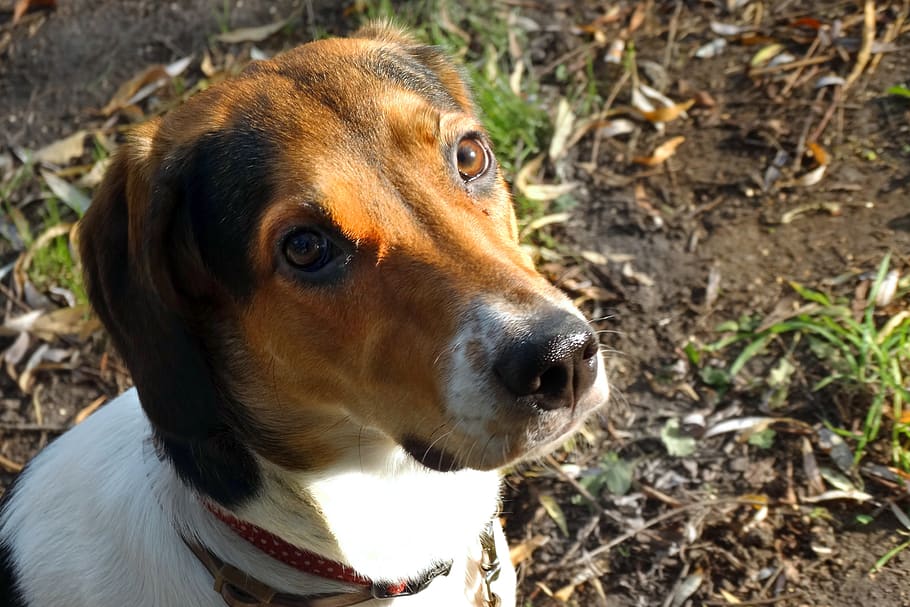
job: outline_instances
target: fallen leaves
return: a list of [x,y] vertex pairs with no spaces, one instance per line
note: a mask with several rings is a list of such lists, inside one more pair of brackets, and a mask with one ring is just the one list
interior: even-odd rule
[[219,34],[215,36],[216,40],[225,43],[260,42],[266,40],[280,31],[291,22],[294,16],[292,16],[272,23],[254,27],[241,28]]
[[191,56],[182,58],[167,65],[159,64],[148,67],[126,82],[121,85],[109,101],[100,111],[102,115],[109,116],[121,110],[133,106],[151,95],[163,87],[185,71],[189,66],[192,60]]
[[51,9],[56,8],[56,0],[17,0],[17,1],[14,7],[12,21],[13,25],[18,24],[22,18],[28,11],[41,8]]
[[669,122],[683,115],[695,102],[694,98],[683,102],[673,104],[669,106],[660,107],[653,110],[640,112],[644,118],[653,123],[660,123]]
[[71,184],[50,171],[42,170],[40,173],[42,178],[53,193],[57,198],[81,217],[89,207],[91,200],[89,196],[77,187]]
[[38,162],[59,165],[64,165],[75,159],[79,158],[84,154],[86,137],[89,133],[85,130],[79,130],[74,133],[60,140],[54,142],[40,149],[33,154],[33,160]]
[[677,149],[687,139],[683,136],[676,136],[659,145],[650,156],[637,156],[632,159],[634,163],[646,166],[655,166],[661,164],[674,155]]

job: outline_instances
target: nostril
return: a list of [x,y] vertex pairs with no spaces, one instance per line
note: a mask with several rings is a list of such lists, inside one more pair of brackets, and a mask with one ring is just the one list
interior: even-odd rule
[[588,340],[582,353],[582,360],[588,361],[598,353],[599,347],[596,337],[593,333],[589,333]]
[[538,389],[533,392],[536,394],[558,396],[564,392],[570,381],[568,368],[564,365],[555,365],[545,370],[539,377],[539,384]]

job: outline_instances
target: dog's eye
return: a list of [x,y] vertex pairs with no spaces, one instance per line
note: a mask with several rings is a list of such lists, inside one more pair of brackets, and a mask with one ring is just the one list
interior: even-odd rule
[[283,254],[292,267],[307,272],[315,272],[326,266],[333,256],[333,245],[327,236],[319,231],[304,229],[292,233],[284,241]]
[[469,182],[485,174],[489,167],[490,163],[489,156],[486,148],[475,136],[467,136],[459,141],[455,154],[455,158],[458,171],[461,177],[465,182]]

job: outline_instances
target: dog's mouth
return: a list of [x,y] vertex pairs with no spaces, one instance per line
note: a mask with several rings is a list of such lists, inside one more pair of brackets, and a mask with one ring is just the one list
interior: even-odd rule
[[459,460],[459,459],[450,453],[425,442],[415,437],[406,437],[400,443],[403,449],[414,459],[429,469],[439,472],[454,472],[460,470],[465,467]]

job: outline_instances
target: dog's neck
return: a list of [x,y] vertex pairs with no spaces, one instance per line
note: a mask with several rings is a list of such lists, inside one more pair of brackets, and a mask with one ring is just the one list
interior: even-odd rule
[[[496,512],[500,483],[498,473],[467,470],[445,473],[431,471],[416,462],[391,440],[368,434],[329,468],[313,472],[292,472],[260,459],[263,486],[258,496],[231,510],[232,515],[266,530],[293,545],[346,564],[364,576],[377,581],[413,580],[435,564],[463,558],[472,552],[481,533]],[[296,584],[287,580],[298,580],[311,591],[314,583],[330,591],[337,589],[337,583],[300,574],[259,551],[234,534],[201,505],[201,498],[186,489],[180,490],[176,507],[191,514],[183,524],[188,532],[224,560],[282,591],[294,592]]]

